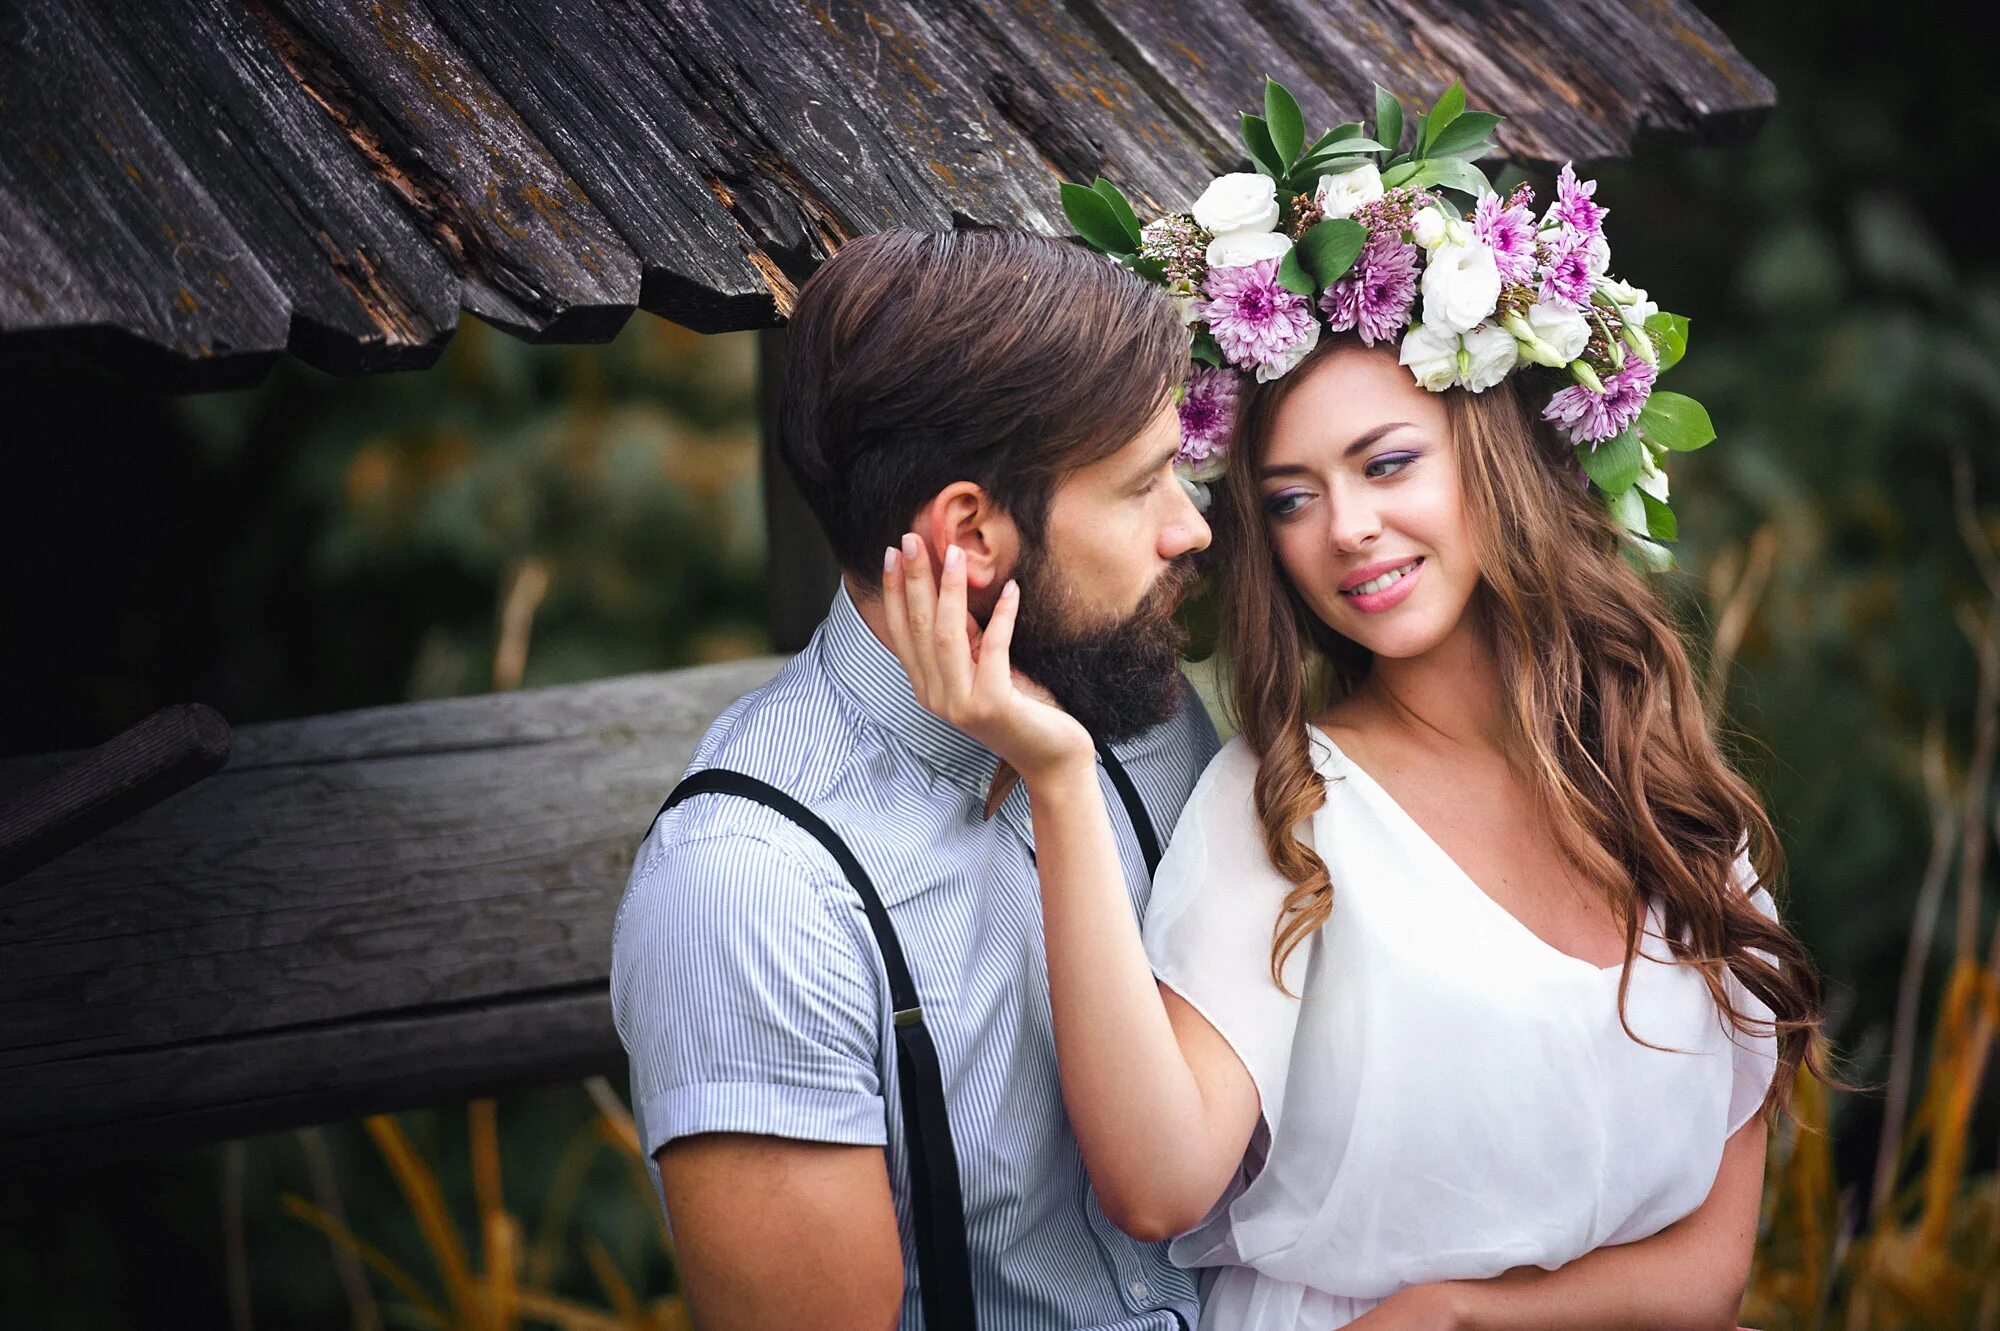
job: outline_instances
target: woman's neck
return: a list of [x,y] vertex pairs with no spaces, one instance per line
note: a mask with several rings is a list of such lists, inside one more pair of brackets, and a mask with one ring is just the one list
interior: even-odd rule
[[1471,609],[1448,638],[1421,656],[1400,659],[1377,657],[1351,699],[1353,720],[1366,724],[1387,724],[1428,748],[1449,752],[1504,753],[1510,748],[1506,708],[1501,692],[1499,670],[1487,636]]

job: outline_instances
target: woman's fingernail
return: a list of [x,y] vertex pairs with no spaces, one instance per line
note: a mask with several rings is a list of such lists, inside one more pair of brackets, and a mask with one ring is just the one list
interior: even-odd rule
[[954,544],[947,547],[944,564],[947,570],[958,570],[963,566],[964,558],[963,551]]
[[1018,582],[1014,579],[1010,578],[1005,584],[1003,588],[1003,595],[1010,596],[1018,596],[1019,592]]
[[885,547],[883,569],[885,573],[893,572],[896,568],[899,560],[899,551],[894,547]]
[[918,537],[913,533],[906,533],[903,537],[901,543],[902,556],[914,562],[919,556],[920,552]]

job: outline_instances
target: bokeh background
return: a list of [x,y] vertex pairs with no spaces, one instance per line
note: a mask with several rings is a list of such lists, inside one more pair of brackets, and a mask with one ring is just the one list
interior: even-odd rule
[[[2000,1011],[1986,961],[1993,925],[1991,750],[2000,665],[2000,285],[1982,187],[2000,138],[1986,43],[1947,12],[1835,0],[1811,8],[1721,2],[1703,6],[1779,90],[1779,109],[1749,145],[1714,148],[1643,142],[1635,159],[1599,171],[1619,271],[1692,320],[1691,353],[1672,383],[1708,405],[1721,440],[1675,462],[1681,569],[1666,580],[1721,694],[1737,754],[1768,797],[1792,861],[1786,912],[1824,967],[1834,1041],[1859,1092],[1803,1091],[1804,1124],[1777,1137],[1748,1321],[1763,1328],[2000,1326],[2000,1127],[1987,1054]],[[609,346],[535,349],[467,319],[435,369],[339,381],[289,363],[249,391],[167,400],[84,375],[0,383],[8,472],[0,487],[0,756],[94,744],[168,702],[205,700],[237,725],[389,702],[595,678],[765,652],[754,334],[703,337],[639,314]],[[564,1302],[510,1310],[530,1325],[677,1326],[682,1316],[652,1194],[632,1166],[614,1079],[145,1159],[0,1182],[0,1326],[44,1327],[501,1325],[452,1263],[454,1242],[480,1266],[485,1214],[520,1216],[521,1278]],[[532,643],[520,671],[495,662],[500,607],[511,596],[534,602]]]

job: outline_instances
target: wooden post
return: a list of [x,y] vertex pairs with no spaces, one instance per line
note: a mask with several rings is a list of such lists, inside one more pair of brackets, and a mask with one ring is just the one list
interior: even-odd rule
[[787,654],[801,649],[824,617],[839,576],[836,560],[817,520],[775,452],[776,408],[784,377],[786,334],[785,328],[758,330],[757,374],[764,508],[767,537],[766,595],[768,623],[773,649]]

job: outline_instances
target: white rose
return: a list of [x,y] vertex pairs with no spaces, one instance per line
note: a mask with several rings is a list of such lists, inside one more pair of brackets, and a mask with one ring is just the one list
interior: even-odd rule
[[1216,178],[1192,207],[1192,214],[1197,223],[1215,235],[1233,231],[1270,231],[1277,223],[1280,212],[1276,197],[1276,181],[1260,173],[1230,173]]
[[1415,213],[1412,219],[1412,229],[1415,242],[1425,250],[1432,250],[1445,241],[1447,219],[1443,212],[1435,206],[1426,206]]
[[1294,346],[1275,361],[1257,365],[1253,376],[1258,383],[1268,382],[1283,376],[1294,369],[1319,340],[1321,326],[1318,320],[1313,320],[1309,325],[1309,333]]
[[1462,342],[1455,332],[1419,324],[1410,329],[1403,338],[1399,353],[1399,362],[1411,370],[1418,384],[1429,391],[1440,392],[1452,385],[1456,378],[1458,369],[1457,358]]
[[1589,340],[1591,329],[1583,314],[1557,303],[1539,302],[1524,311],[1525,321],[1533,334],[1550,348],[1555,359],[1539,362],[1553,366],[1565,365],[1580,355]]
[[1492,248],[1478,243],[1460,244],[1447,242],[1430,253],[1422,278],[1423,305],[1422,322],[1457,332],[1466,332],[1492,315],[1500,292],[1501,280]]
[[1593,279],[1602,278],[1608,270],[1610,263],[1610,246],[1601,231],[1589,241],[1586,249],[1590,274]]
[[1513,336],[1496,324],[1488,324],[1465,334],[1462,340],[1466,363],[1459,382],[1472,393],[1479,393],[1501,381],[1518,364],[1518,350]]
[[1217,234],[1204,252],[1209,269],[1247,266],[1267,259],[1280,258],[1292,248],[1293,242],[1282,233],[1266,230],[1260,231],[1242,230]]
[[1359,207],[1383,197],[1384,189],[1378,167],[1370,161],[1339,174],[1320,177],[1314,199],[1327,218],[1347,218]]

